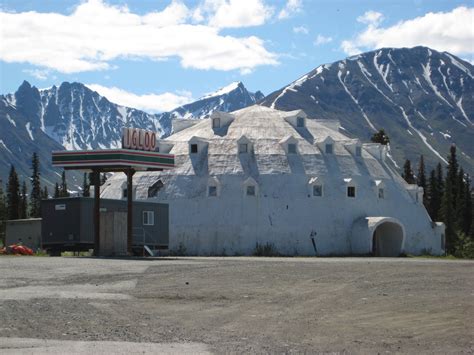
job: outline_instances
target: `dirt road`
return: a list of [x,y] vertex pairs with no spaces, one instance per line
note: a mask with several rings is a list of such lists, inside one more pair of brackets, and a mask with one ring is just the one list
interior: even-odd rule
[[92,347],[98,352],[152,353],[156,352],[173,353],[193,352],[280,353],[322,352],[343,353],[474,353],[474,262],[403,258],[397,259],[355,258],[194,258],[131,260],[82,258],[0,257],[0,338],[0,353],[60,352],[64,348],[70,353],[88,353]]

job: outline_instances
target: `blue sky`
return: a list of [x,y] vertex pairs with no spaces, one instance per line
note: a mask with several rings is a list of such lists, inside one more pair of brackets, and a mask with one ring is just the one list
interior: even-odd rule
[[472,62],[474,49],[474,12],[471,1],[443,0],[353,1],[281,0],[248,0],[157,1],[95,0],[82,1],[64,0],[3,0],[0,6],[1,40],[0,49],[1,93],[14,92],[24,79],[41,89],[66,81],[78,81],[88,85],[113,101],[153,112],[163,111],[196,99],[234,81],[242,81],[250,91],[261,90],[265,95],[284,86],[321,64],[332,62],[357,53],[381,47],[396,47],[425,45],[435,49],[448,51]]

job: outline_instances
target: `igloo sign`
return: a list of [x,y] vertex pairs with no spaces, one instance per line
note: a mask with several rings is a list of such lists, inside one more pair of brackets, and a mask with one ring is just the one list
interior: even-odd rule
[[156,145],[156,133],[154,132],[136,128],[123,128],[122,139],[122,148],[149,151],[155,151]]

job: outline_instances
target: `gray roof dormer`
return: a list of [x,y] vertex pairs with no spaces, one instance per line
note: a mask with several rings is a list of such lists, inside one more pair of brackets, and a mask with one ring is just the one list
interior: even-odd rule
[[297,110],[291,112],[292,114],[286,117],[285,118],[285,122],[286,121],[296,129],[305,128],[306,126],[306,119],[308,118],[306,114],[303,110]]

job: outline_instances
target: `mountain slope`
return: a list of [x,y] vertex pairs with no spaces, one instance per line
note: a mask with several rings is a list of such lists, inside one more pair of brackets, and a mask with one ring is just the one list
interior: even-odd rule
[[445,159],[452,142],[457,145],[461,163],[472,175],[474,171],[474,145],[471,141],[474,137],[474,86],[472,65],[448,53],[442,53],[423,47],[397,49],[387,48],[369,52],[330,64],[320,66],[289,85],[269,95],[263,100],[261,104],[283,110],[303,109],[310,117],[325,119],[339,119],[346,132],[367,142],[376,129],[385,128],[391,139],[391,154],[398,165],[402,166],[405,157],[417,163],[420,154],[424,155],[429,167],[433,167],[438,161]]
[[170,112],[173,118],[196,119],[208,118],[212,112],[216,111],[231,112],[254,104],[265,97],[259,90],[255,93],[249,92],[241,82],[234,82],[227,86],[216,91],[216,92],[206,95],[194,102],[177,108]]
[[54,86],[48,89],[39,90],[25,81],[16,92],[6,96],[7,101],[15,106],[20,113],[28,117],[32,128],[40,129],[67,149],[92,149],[118,147],[121,141],[121,127],[128,125],[149,129],[163,134],[165,130],[161,126],[158,117],[144,112],[112,103],[104,97],[89,89],[84,84],[63,82],[59,87]]
[[[55,182],[59,182],[61,177],[61,171],[51,167],[51,151],[64,149],[61,145],[51,138],[40,129],[31,125],[30,117],[18,111],[16,107],[10,103],[2,96],[0,96],[0,179],[5,183],[7,182],[11,164],[13,164],[20,178],[20,181],[26,181],[28,189],[30,189],[29,178],[31,175],[31,159],[34,152],[38,154],[40,162],[40,172],[44,184],[48,185],[49,192],[53,193],[52,188]],[[71,187],[82,183],[78,174],[68,173]]]

